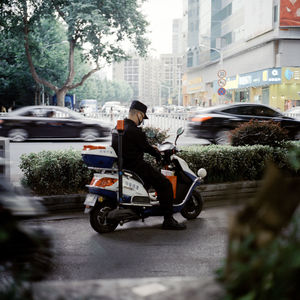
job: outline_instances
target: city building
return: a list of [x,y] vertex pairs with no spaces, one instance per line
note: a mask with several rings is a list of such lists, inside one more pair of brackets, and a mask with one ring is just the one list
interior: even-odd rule
[[173,20],[172,35],[172,54],[175,55],[183,55],[184,51],[185,53],[184,43],[183,38],[184,40],[183,31],[183,19],[175,19]]
[[137,99],[149,106],[154,106],[159,105],[159,63],[158,59],[153,58],[149,57],[145,59],[135,55],[133,55],[129,60],[118,63],[113,64],[113,80],[124,80],[132,87],[133,91],[133,99]]
[[185,9],[183,13],[184,19],[183,24],[187,24],[187,49],[184,57],[185,72],[183,80],[183,105],[196,105],[207,106],[220,103],[235,102],[255,102],[267,104],[273,107],[285,110],[300,103],[300,1],[280,0],[200,0],[183,0]]
[[178,54],[177,55],[173,54],[161,54],[160,57],[160,71],[159,75],[160,83],[160,104],[169,104],[182,105],[182,91],[181,93],[183,71],[182,70],[182,59],[183,61],[182,55]]

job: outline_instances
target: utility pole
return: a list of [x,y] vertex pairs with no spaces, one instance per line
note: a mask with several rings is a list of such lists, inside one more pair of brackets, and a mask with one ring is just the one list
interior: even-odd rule
[[180,106],[181,100],[181,78],[182,80],[181,75],[181,71],[179,74],[178,90],[178,106]]

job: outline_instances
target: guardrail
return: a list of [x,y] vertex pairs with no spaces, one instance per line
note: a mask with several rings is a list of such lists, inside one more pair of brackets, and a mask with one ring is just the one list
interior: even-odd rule
[[[146,113],[149,119],[145,121],[145,126],[151,126],[159,128],[163,130],[167,130],[171,133],[175,133],[178,128],[181,127],[186,128],[187,122],[190,114],[185,112],[183,113]],[[106,113],[99,112],[95,113],[84,114],[88,118],[94,118],[99,119],[110,122],[115,124],[118,119],[123,119],[127,117],[127,115],[123,113]]]
[[[187,112],[173,113],[146,113],[149,119],[145,121],[145,126],[150,126],[162,129],[163,130],[168,130],[171,134],[176,132],[179,127],[186,129],[187,122],[190,115],[191,114]],[[113,113],[97,112],[92,113],[87,113],[82,115],[88,118],[92,118],[102,120],[111,123],[115,125],[118,119],[123,119],[127,117],[127,113]],[[54,116],[61,118],[65,117],[64,113]],[[8,113],[0,113],[0,116],[5,115]]]
[[294,118],[298,120],[300,120],[300,113],[286,113],[283,115]]

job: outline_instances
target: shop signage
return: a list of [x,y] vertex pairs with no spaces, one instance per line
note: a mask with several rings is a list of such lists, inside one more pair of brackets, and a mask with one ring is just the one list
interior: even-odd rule
[[268,69],[266,70],[253,72],[239,75],[239,80],[238,82],[239,88],[255,87],[260,86],[272,84],[280,84],[281,82],[281,68],[271,68],[273,69]]
[[229,89],[237,89],[238,87],[238,76],[234,76],[226,78],[226,86],[225,84],[224,88]]
[[281,68],[275,68],[271,69],[265,70],[263,72],[263,81],[269,83],[267,84],[272,84],[281,83],[281,77],[282,71],[281,73]]
[[284,83],[300,83],[300,68],[288,67],[287,68],[283,68],[282,75],[283,84]]
[[199,92],[203,89],[202,82],[202,77],[197,77],[193,78],[189,80],[187,80],[187,93],[192,93]]

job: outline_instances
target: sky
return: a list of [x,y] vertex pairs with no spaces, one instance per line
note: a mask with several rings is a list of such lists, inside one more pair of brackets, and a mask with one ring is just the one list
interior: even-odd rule
[[178,18],[182,18],[183,11],[182,4],[182,0],[147,0],[143,5],[143,12],[145,16],[146,14],[146,19],[150,22],[149,29],[151,32],[149,38],[152,43],[150,47],[155,49],[157,51],[153,54],[172,53],[172,20]]
[[[161,54],[166,54],[172,52],[172,25],[173,19],[182,18],[183,10],[182,4],[182,0],[146,0],[143,5],[142,11],[149,23],[148,31],[150,31],[149,40],[153,43],[149,46],[149,50],[156,49],[152,51],[148,51],[151,56],[157,57]],[[109,79],[112,79],[112,70],[110,66],[104,68],[101,75]]]

